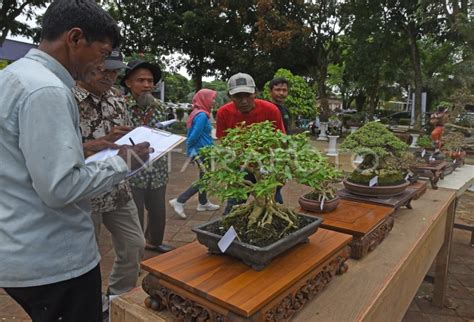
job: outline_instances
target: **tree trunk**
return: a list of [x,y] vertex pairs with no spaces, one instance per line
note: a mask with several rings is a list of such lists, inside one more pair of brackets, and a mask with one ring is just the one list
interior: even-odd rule
[[357,111],[360,112],[362,111],[366,100],[366,95],[365,95],[362,93],[358,93],[355,98],[356,106]]
[[370,89],[369,96],[369,104],[367,112],[369,119],[372,119],[373,116],[376,108],[376,105],[378,101],[378,92],[380,83],[379,80],[379,73],[377,73],[377,76],[375,81],[373,85]]
[[193,80],[195,84],[195,90],[196,92],[202,89],[203,84],[202,79],[202,75],[201,73],[197,73],[193,76]]
[[0,33],[0,47],[3,46],[3,42],[4,42],[8,34],[8,30],[6,30],[2,28],[2,29]]
[[415,94],[415,123],[414,125],[416,129],[421,129],[421,100],[423,83],[421,65],[421,60],[416,38],[416,31],[413,23],[409,23],[406,30],[408,34],[410,44],[411,60],[414,72]]
[[326,84],[325,84],[327,77],[327,64],[324,62],[320,61],[319,63],[321,64],[319,69],[318,82],[318,92],[321,112],[320,115],[320,119],[326,121],[329,116],[331,111],[330,112],[328,101]]

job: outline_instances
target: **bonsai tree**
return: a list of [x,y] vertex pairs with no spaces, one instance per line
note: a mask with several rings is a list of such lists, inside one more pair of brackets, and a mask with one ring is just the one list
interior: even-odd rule
[[370,122],[365,125],[347,137],[341,146],[341,148],[348,150],[363,157],[363,161],[351,175],[349,180],[355,183],[368,185],[370,181],[373,177],[378,176],[378,185],[392,185],[404,182],[404,178],[411,164],[411,158],[407,151],[409,146],[399,139],[382,124],[379,122]]
[[431,141],[430,137],[426,135],[423,135],[419,137],[417,141],[417,145],[421,148],[426,149],[432,149],[433,147],[432,141]]
[[302,174],[297,181],[302,184],[309,186],[312,190],[311,192],[305,195],[306,198],[320,202],[324,200],[328,201],[332,200],[336,198],[336,189],[335,184],[339,182],[343,179],[343,172],[339,170],[334,167],[323,157],[320,163],[318,163],[318,168],[309,173],[305,176]]
[[339,119],[337,115],[332,115],[329,117],[328,126],[328,134],[332,136],[336,136],[340,135],[341,131],[342,123],[340,119]]
[[[329,166],[325,157],[311,147],[306,133],[290,136],[274,130],[273,126],[269,121],[248,126],[244,124],[236,128],[228,130],[227,134],[219,144],[201,149],[200,154],[210,165],[206,166],[205,173],[199,182],[201,189],[217,196],[223,201],[232,198],[243,201],[250,195],[246,204],[234,206],[229,214],[223,218],[216,232],[225,232],[232,224],[242,241],[258,246],[266,245],[279,239],[305,225],[304,217],[300,217],[286,207],[275,202],[274,197],[276,188],[283,185],[288,180],[295,179],[326,192],[326,186],[322,184],[324,180],[335,176]],[[246,173],[254,174],[256,181],[252,182],[245,179]]]
[[464,134],[457,132],[450,132],[442,137],[442,149],[446,156],[454,160],[458,160],[463,159],[466,153],[465,151],[462,151],[464,140]]

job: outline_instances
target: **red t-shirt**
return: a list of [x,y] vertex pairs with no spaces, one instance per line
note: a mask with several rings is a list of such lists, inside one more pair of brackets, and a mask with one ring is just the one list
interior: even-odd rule
[[235,127],[242,122],[246,122],[247,125],[249,125],[266,121],[272,121],[276,129],[280,130],[281,132],[286,133],[284,127],[280,111],[274,104],[264,100],[255,99],[255,108],[248,113],[242,113],[238,110],[233,102],[228,103],[219,108],[217,112],[216,125],[217,125],[216,134],[217,138],[220,138],[226,135],[226,130]]

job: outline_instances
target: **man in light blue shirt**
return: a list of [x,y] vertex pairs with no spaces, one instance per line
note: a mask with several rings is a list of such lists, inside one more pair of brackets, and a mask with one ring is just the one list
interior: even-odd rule
[[75,84],[74,79],[86,81],[92,71],[100,66],[105,58],[120,41],[119,30],[112,18],[92,0],[57,0],[49,7],[44,16],[42,26],[42,39],[38,49],[31,49],[26,56],[0,72],[0,286],[21,305],[34,321],[101,321],[101,284],[99,264],[100,258],[94,236],[94,227],[90,215],[89,199],[110,189],[124,179],[128,171],[139,167],[140,160],[129,156],[133,153],[141,159],[146,160],[149,154],[149,143],[144,143],[120,148],[118,155],[104,161],[85,164],[79,127],[79,113],[71,89]]

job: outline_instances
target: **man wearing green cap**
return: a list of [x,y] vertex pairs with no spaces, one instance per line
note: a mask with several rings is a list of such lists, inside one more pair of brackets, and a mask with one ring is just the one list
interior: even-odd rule
[[[140,220],[145,232],[146,245],[145,249],[163,253],[172,250],[173,246],[163,244],[163,240],[166,220],[166,187],[168,180],[168,164],[166,156],[159,159],[150,166],[141,171],[130,180],[134,199],[137,206]],[[134,126],[145,126],[156,127],[158,123],[167,120],[166,111],[162,103],[153,97],[152,92],[156,84],[161,78],[161,70],[157,65],[141,60],[133,60],[128,63],[126,73],[121,81],[121,85],[125,87],[129,93],[127,96],[127,106],[131,115],[131,119]],[[148,215],[146,226],[144,218],[145,214],[145,207]]]

